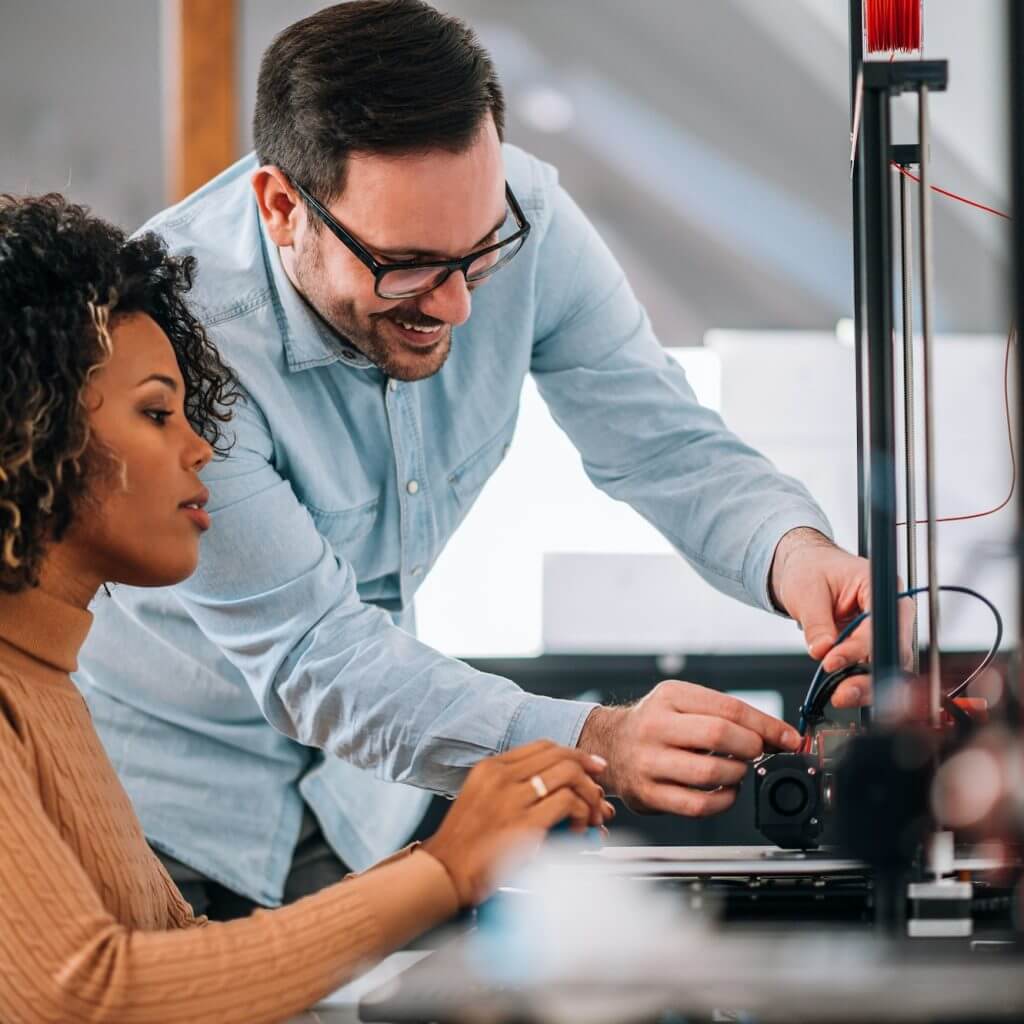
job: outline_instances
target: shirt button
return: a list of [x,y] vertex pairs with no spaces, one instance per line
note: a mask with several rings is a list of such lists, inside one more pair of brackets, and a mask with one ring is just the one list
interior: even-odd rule
[[398,387],[398,381],[394,379],[389,379],[388,386],[389,390],[393,392],[397,391]]
[[416,566],[411,569],[410,574],[414,577],[418,577],[422,574],[423,570],[422,566]]
[[415,480],[411,480],[407,483],[406,488],[407,492],[411,495],[415,495],[419,490],[419,482]]

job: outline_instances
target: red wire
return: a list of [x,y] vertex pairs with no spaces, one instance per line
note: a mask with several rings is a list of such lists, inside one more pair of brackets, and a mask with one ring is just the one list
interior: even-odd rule
[[[1007,507],[1014,495],[1017,479],[1016,459],[1009,400],[1008,377],[1010,350],[1016,334],[1016,325],[1010,328],[1007,338],[1004,361],[1004,406],[1006,414],[1009,448],[1011,457],[1011,482],[1008,495],[1000,504],[984,512],[938,517],[935,522],[950,522],[971,520],[986,517],[996,513]],[[930,189],[946,197],[1008,220],[1012,219],[1009,214],[930,184]],[[920,178],[901,165],[892,161],[892,166],[910,179],[920,184]],[[915,525],[927,524],[927,519],[915,520]],[[905,526],[906,522],[900,522],[897,526]]]
[[[1007,338],[1004,363],[1004,405],[1006,413],[1009,446],[1011,457],[1011,482],[1008,495],[1002,502],[993,508],[983,512],[937,517],[935,521],[940,523],[971,520],[986,517],[1002,510],[1009,504],[1013,497],[1015,491],[1017,476],[1016,460],[1009,403],[1008,386],[1008,373],[1010,350],[1015,334],[1015,329],[1011,328]],[[927,523],[928,519],[917,519],[914,525],[922,525]],[[905,526],[906,522],[901,522],[896,526]]]
[[[931,190],[946,197],[1008,220],[1013,220],[1010,215],[997,209],[967,198],[934,185],[929,185]],[[892,166],[911,180],[920,184],[920,178],[901,165],[893,162]]]

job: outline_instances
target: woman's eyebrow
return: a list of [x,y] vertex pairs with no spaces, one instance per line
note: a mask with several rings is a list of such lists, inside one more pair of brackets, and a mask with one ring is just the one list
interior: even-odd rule
[[[408,248],[410,249],[377,249],[378,254],[386,256],[403,255],[419,256],[442,259],[447,258],[447,254],[438,251]],[[470,251],[481,245],[498,231],[508,217],[507,210],[491,230],[470,247]]]
[[151,374],[139,382],[136,386],[139,387],[151,381],[156,381],[165,385],[172,391],[177,391],[178,387],[177,382],[172,378],[168,376],[160,374]]

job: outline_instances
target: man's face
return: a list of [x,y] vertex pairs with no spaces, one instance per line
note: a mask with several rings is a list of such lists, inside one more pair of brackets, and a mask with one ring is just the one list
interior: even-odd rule
[[[344,191],[328,208],[331,214],[382,263],[412,259],[423,260],[456,259],[498,239],[495,229],[505,214],[504,171],[500,143],[493,122],[489,117],[475,140],[465,152],[455,154],[440,150],[401,156],[356,153],[350,158]],[[465,323],[471,312],[471,290],[460,272],[453,273],[442,285],[425,295],[399,300],[382,299],[374,293],[374,275],[324,226],[311,230],[315,216],[303,208],[305,222],[296,232],[292,247],[281,252],[290,276],[319,315],[390,377],[411,382],[438,373],[450,351],[452,327]]]

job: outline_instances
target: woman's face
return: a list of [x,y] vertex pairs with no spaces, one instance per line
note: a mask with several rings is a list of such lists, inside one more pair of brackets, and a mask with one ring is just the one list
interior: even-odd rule
[[184,414],[184,384],[169,339],[152,318],[140,313],[114,319],[111,331],[112,355],[91,381],[85,396],[94,438],[114,455],[114,469],[100,474],[64,541],[74,546],[77,560],[103,580],[138,586],[166,586],[182,581],[194,571],[198,560],[200,536],[211,524],[204,506],[208,497],[198,475],[213,455],[209,444],[194,432]]

